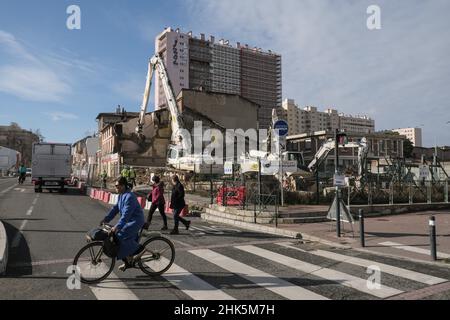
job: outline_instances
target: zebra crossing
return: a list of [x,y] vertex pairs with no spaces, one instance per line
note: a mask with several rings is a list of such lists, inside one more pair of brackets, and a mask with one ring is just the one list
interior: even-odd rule
[[[450,278],[450,269],[443,267],[433,267],[399,261],[392,263],[381,262],[379,257],[354,256],[343,250],[327,248],[313,249],[297,246],[293,241],[281,241],[267,244],[242,244],[220,248],[209,248],[178,250],[174,265],[158,279],[146,279],[152,284],[147,290],[145,284],[140,284],[139,290],[135,290],[137,278],[142,277],[141,270],[132,270],[131,273],[114,274],[107,281],[89,287],[96,299],[125,299],[129,300],[142,299],[155,299],[154,289],[170,288],[178,293],[176,297],[183,300],[216,300],[277,299],[300,300],[357,299],[388,299],[409,292],[448,282]],[[370,275],[365,271],[372,266],[377,266],[381,272],[381,284],[376,288],[370,285]]]

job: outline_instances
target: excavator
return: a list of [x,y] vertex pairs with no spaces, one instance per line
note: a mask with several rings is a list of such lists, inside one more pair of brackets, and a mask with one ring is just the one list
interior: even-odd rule
[[170,114],[171,132],[172,130],[171,139],[167,153],[167,165],[173,169],[191,171],[195,171],[195,164],[202,165],[203,155],[186,155],[191,149],[191,138],[189,133],[185,128],[181,114],[176,103],[176,99],[174,91],[169,78],[167,70],[162,57],[156,53],[149,61],[145,87],[142,104],[140,109],[140,113],[135,131],[140,141],[145,141],[145,137],[143,131],[150,93],[152,84],[153,74],[157,71],[160,78],[163,89],[167,102],[168,109]]

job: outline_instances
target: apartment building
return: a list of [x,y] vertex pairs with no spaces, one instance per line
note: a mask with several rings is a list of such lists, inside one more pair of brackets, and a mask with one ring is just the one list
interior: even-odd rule
[[335,129],[339,129],[356,133],[371,133],[375,131],[375,121],[365,116],[354,116],[339,114],[337,110],[329,108],[322,112],[318,111],[317,107],[307,106],[302,109],[300,109],[293,99],[285,99],[282,104],[283,117],[288,120],[289,130],[288,135],[295,135],[319,131],[334,131]]
[[[210,36],[207,40],[203,33],[198,39],[192,32],[183,33],[178,29],[174,30],[168,28],[156,37],[155,51],[163,57],[171,83],[176,95],[183,89],[201,89],[205,91],[239,95],[261,106],[258,117],[261,128],[266,128],[270,125],[272,108],[281,108],[282,96],[281,71],[281,56],[270,51],[265,52],[258,48],[251,48],[247,45],[236,44],[236,46],[231,46],[228,40],[221,39],[216,42],[215,36]],[[156,77],[155,109],[159,109],[165,106],[166,102],[162,86],[158,77]]]
[[407,137],[407,139],[411,141],[415,147],[422,147],[422,129],[420,128],[402,128],[398,129],[395,129],[390,131],[396,132]]

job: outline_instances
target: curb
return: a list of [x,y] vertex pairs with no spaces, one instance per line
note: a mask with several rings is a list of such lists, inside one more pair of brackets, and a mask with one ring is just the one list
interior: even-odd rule
[[2,222],[0,220],[0,275],[4,274],[6,270],[8,259],[8,240],[7,236],[6,231]]
[[285,237],[293,238],[298,239],[302,239],[302,234],[295,231],[286,230],[278,228],[261,225],[255,224],[223,218],[207,214],[202,213],[201,216],[202,220],[218,222],[235,226],[245,229],[259,232],[277,235]]

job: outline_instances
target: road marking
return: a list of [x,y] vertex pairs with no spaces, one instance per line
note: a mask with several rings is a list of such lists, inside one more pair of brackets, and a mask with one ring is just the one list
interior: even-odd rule
[[[171,268],[162,275],[166,279],[173,285],[177,287],[183,292],[195,300],[234,300],[236,299],[221,290],[216,288],[195,275],[175,264],[172,264]],[[161,257],[162,264],[168,264],[168,259]],[[150,263],[148,261],[146,265],[153,269]]]
[[224,232],[220,230],[215,229],[211,227],[205,226],[199,226],[195,227],[191,227],[195,230],[201,231],[199,233],[199,234],[201,233],[203,234],[207,233],[214,234],[224,234]]
[[12,245],[11,243],[12,248],[16,248],[20,244],[20,240],[22,236],[22,232],[24,228],[28,221],[29,220],[24,220],[21,225],[13,240]]
[[[111,273],[107,279],[96,285],[90,285],[89,287],[98,300],[139,300],[139,298],[118,278],[116,274]],[[104,267],[104,271],[106,274],[106,266],[101,266]],[[79,267],[82,268],[82,263]]]
[[[401,244],[402,243],[390,242],[381,242],[383,243],[378,243],[381,245],[398,249],[412,252],[430,256],[431,254],[430,250],[415,247]],[[450,254],[443,253],[441,252],[437,252],[438,257],[447,259],[450,258]]]
[[27,189],[21,188],[14,188],[15,191],[17,191],[23,192]]
[[200,229],[197,227],[193,227],[193,226],[189,228],[192,230],[194,230],[199,231],[195,233],[198,235],[206,235],[206,233],[205,233]]
[[34,208],[34,206],[31,206],[28,210],[26,214],[28,216],[30,216],[31,215]]
[[374,265],[378,266],[381,270],[383,272],[396,276],[419,282],[429,285],[434,285],[440,283],[448,281],[448,280],[413,271],[369,260],[345,255],[327,251],[321,250],[306,251],[296,247],[292,247],[293,243],[277,243],[276,244],[284,247],[319,256],[341,262],[356,265],[367,268],[368,267]]
[[222,268],[238,275],[258,285],[279,295],[292,300],[329,300],[327,298],[311,291],[310,291],[274,276],[230,258],[207,249],[202,249],[200,250],[191,250],[189,252]]
[[11,190],[12,189],[17,186],[17,183],[12,186],[0,192],[0,194],[4,194]]
[[318,277],[337,282],[337,283],[380,298],[385,298],[402,293],[403,291],[392,288],[382,285],[380,289],[372,289],[368,288],[366,279],[362,279],[336,270],[326,268],[299,260],[264,249],[254,246],[237,246],[236,248],[244,251],[292,268]]

